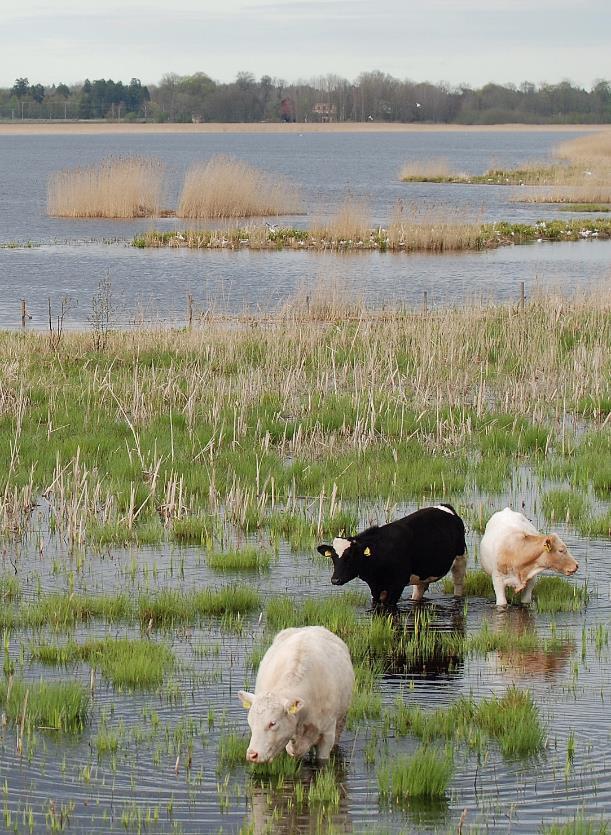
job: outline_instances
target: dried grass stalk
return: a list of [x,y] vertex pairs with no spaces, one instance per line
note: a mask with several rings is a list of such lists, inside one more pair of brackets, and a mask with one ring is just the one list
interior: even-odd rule
[[156,216],[160,213],[164,184],[164,166],[158,159],[135,157],[108,158],[95,165],[56,172],[50,179],[48,186],[48,215],[64,217],[91,217],[126,218]]
[[177,211],[178,217],[195,218],[233,218],[255,216],[275,216],[302,213],[302,204],[296,187],[284,177],[272,176],[238,160],[218,155],[205,163],[196,164],[187,172]]

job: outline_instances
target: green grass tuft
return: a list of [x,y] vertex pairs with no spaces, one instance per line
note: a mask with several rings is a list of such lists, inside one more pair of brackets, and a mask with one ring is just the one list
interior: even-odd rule
[[105,638],[78,644],[72,641],[62,646],[42,644],[31,648],[31,658],[47,665],[65,665],[85,661],[100,669],[103,676],[115,686],[121,688],[136,689],[157,687],[162,684],[165,673],[175,666],[175,658],[171,650],[164,645],[150,640],[138,640]]
[[28,693],[25,727],[61,731],[68,733],[77,733],[83,730],[87,717],[89,706],[89,696],[84,686],[76,682],[39,682],[31,683],[20,680],[13,680],[11,684],[0,682],[0,703],[3,707],[9,720],[20,723],[22,719],[26,693]]
[[412,798],[435,799],[445,797],[448,786],[452,778],[454,769],[451,749],[440,750],[422,745],[412,756],[398,755],[392,762],[388,761],[383,763],[378,767],[377,774],[379,790],[382,797],[394,799],[400,801]]

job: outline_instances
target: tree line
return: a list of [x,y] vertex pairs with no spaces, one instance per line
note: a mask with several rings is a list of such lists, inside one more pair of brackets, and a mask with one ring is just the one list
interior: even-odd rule
[[429,122],[475,124],[514,123],[611,123],[611,83],[607,80],[596,81],[589,91],[566,80],[556,84],[487,84],[478,88],[401,80],[377,70],[360,74],[354,82],[335,75],[292,83],[265,75],[258,80],[251,73],[240,72],[232,83],[220,83],[201,72],[186,76],[166,73],[157,85],[145,86],[135,77],[128,84],[110,79],[88,80],[71,86],[61,83],[50,86],[30,82],[28,78],[17,78],[12,88],[0,89],[0,118],[4,120],[33,119],[105,119],[121,121],[190,122],[330,121],[349,122]]

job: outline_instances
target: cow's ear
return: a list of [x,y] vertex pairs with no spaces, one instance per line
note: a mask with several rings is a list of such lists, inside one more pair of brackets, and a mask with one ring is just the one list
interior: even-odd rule
[[303,707],[304,703],[302,699],[297,697],[293,699],[284,701],[285,709],[288,714],[292,715],[298,713]]
[[242,705],[246,709],[250,709],[255,698],[255,695],[246,691],[239,690],[238,697]]
[[322,544],[317,547],[317,551],[322,555],[326,557],[332,557],[334,553],[334,548],[330,545]]
[[546,537],[544,543],[544,547],[547,552],[551,552],[553,547],[553,546],[552,540],[550,536]]

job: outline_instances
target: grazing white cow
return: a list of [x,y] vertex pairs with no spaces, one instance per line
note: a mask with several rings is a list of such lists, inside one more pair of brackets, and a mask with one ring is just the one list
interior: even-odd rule
[[524,515],[507,508],[492,515],[487,524],[480,546],[480,560],[482,567],[492,578],[497,605],[507,605],[505,586],[511,586],[518,592],[522,592],[521,599],[522,603],[530,603],[537,575],[548,568],[571,576],[579,567],[562,540],[555,534],[540,534]]
[[258,671],[254,694],[240,690],[238,695],[243,706],[249,710],[248,720],[252,733],[246,756],[247,760],[254,763],[269,762],[285,748],[290,757],[301,757],[306,755],[312,746],[316,746],[319,760],[328,759],[331,749],[339,740],[351,701],[354,682],[354,673],[348,649],[344,642],[333,633],[320,625],[298,628],[289,628],[278,633],[263,658]]

